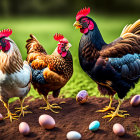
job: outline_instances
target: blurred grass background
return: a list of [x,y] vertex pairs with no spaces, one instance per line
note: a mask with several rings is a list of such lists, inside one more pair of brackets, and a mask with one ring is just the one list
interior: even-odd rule
[[[81,90],[87,90],[90,96],[95,96],[99,97],[100,95],[97,88],[96,84],[88,77],[86,73],[84,73],[79,64],[78,53],[78,48],[80,39],[82,35],[79,30],[77,30],[72,26],[75,21],[75,17],[78,11],[82,8],[86,6],[91,6],[91,13],[88,15],[93,18],[96,22],[104,39],[107,43],[111,42],[119,36],[123,28],[126,24],[130,24],[134,22],[139,19],[139,11],[140,1],[135,0],[133,1],[109,0],[105,2],[101,0],[92,0],[94,1],[88,0],[76,0],[78,1],[70,0],[52,0],[52,3],[48,0],[21,0],[20,2],[17,0],[0,0],[0,10],[1,14],[0,23],[0,30],[7,28],[12,28],[13,32],[11,37],[15,42],[18,46],[21,52],[23,59],[25,60],[27,55],[25,47],[26,41],[31,33],[36,36],[36,37],[44,47],[49,55],[51,54],[57,46],[57,42],[52,38],[56,32],[61,33],[67,38],[72,45],[70,50],[72,54],[73,58],[74,68],[74,72],[72,77],[65,87],[61,88],[61,94],[65,97],[75,97],[77,93]],[[126,98],[128,98],[132,95],[140,93],[140,83],[138,83],[135,88],[128,93]],[[32,87],[28,95],[29,96],[33,96],[36,98],[40,97],[36,91]],[[10,102],[16,99],[15,98],[10,100]]]

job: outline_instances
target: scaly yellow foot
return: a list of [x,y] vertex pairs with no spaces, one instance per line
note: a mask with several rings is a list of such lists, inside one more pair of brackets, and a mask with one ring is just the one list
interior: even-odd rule
[[28,113],[33,113],[30,111],[24,111],[28,109],[27,108],[30,106],[28,105],[24,107],[22,106],[19,108],[14,108],[17,109],[16,113],[19,112],[20,112],[19,116],[23,115],[24,118],[24,115]]
[[3,119],[7,119],[10,118],[11,123],[13,119],[14,120],[18,120],[19,119],[16,119],[20,117],[16,115],[18,114],[13,114],[10,112],[8,112],[6,117]]
[[96,112],[105,112],[109,110],[115,110],[115,107],[107,106],[101,110],[97,110]]
[[118,101],[119,103],[117,108],[115,112],[111,111],[111,113],[108,113],[108,115],[101,117],[104,118],[110,118],[108,117],[112,118],[108,121],[111,121],[114,117],[118,116],[119,117],[126,118],[124,117],[130,114],[119,114],[119,112],[124,113],[122,112],[126,112],[128,111],[120,110],[119,109],[123,101],[122,99],[118,99]]
[[0,95],[0,100],[3,102],[4,106],[7,110],[7,116],[3,119],[6,119],[10,118],[11,123],[13,119],[14,120],[19,120],[16,118],[20,117],[16,115],[18,114],[14,114],[10,112],[9,107],[8,101],[6,102],[3,101],[1,96]]
[[52,110],[55,109],[63,109],[59,106],[57,106],[59,105],[55,103],[51,105],[48,101],[48,98],[47,97],[43,95],[43,98],[47,105],[46,107],[41,107],[38,109],[42,109],[49,110],[55,113],[59,113],[59,112]]
[[19,112],[20,112],[19,116],[23,115],[24,118],[24,115],[28,113],[33,113],[30,111],[23,111],[28,109],[27,108],[30,106],[28,105],[24,107],[23,106],[24,99],[22,98],[20,98],[20,101],[21,107],[17,108],[14,109],[17,109],[16,113]]
[[41,107],[38,109],[42,109],[49,110],[55,113],[59,113],[59,112],[52,110],[55,109],[63,109],[61,107],[56,104],[54,104],[50,105],[49,102],[46,107]]
[[111,113],[107,113],[109,114],[102,117],[103,118],[110,118],[108,117],[112,118],[108,121],[111,121],[114,117],[118,116],[119,117],[126,118],[124,117],[130,114],[119,114],[116,110],[115,112],[111,111]]
[[113,99],[113,96],[111,94],[110,98],[110,102],[108,106],[107,106],[101,110],[97,110],[96,112],[105,112],[109,110],[115,110],[115,107],[111,107]]

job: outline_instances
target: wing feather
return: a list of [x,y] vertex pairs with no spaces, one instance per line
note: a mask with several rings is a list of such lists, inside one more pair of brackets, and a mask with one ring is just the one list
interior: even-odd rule
[[103,57],[113,58],[118,57],[122,58],[121,57],[128,54],[132,54],[136,53],[140,54],[140,20],[136,21],[135,23],[128,26],[125,26],[121,34],[120,40],[119,38],[117,41],[113,41],[116,43],[111,43],[103,49],[100,51],[100,55]]
[[111,65],[117,72],[121,73],[122,77],[126,78],[127,79],[132,79],[139,78],[140,76],[140,55],[138,54],[128,54],[126,55],[121,58],[109,58],[108,61]]

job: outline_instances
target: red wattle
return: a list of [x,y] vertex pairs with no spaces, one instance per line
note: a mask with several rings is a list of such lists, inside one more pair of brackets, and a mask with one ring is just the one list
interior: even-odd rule
[[64,57],[67,55],[67,52],[62,52],[61,56]]
[[86,34],[88,32],[88,28],[80,28],[80,32]]

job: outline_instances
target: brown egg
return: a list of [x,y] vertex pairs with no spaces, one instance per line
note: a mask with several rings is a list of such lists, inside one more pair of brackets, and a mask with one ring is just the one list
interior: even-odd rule
[[0,121],[3,120],[3,116],[4,115],[0,114]]
[[135,95],[134,98],[133,96],[130,102],[130,103],[132,106],[136,106],[140,105],[140,95]]
[[28,135],[30,131],[30,129],[29,125],[25,122],[21,122],[19,125],[19,132],[24,135]]
[[118,136],[123,136],[125,134],[125,130],[123,126],[121,124],[117,123],[113,125],[113,132]]
[[53,129],[55,126],[55,120],[49,115],[43,114],[45,115],[41,115],[39,118],[39,124],[46,129]]

